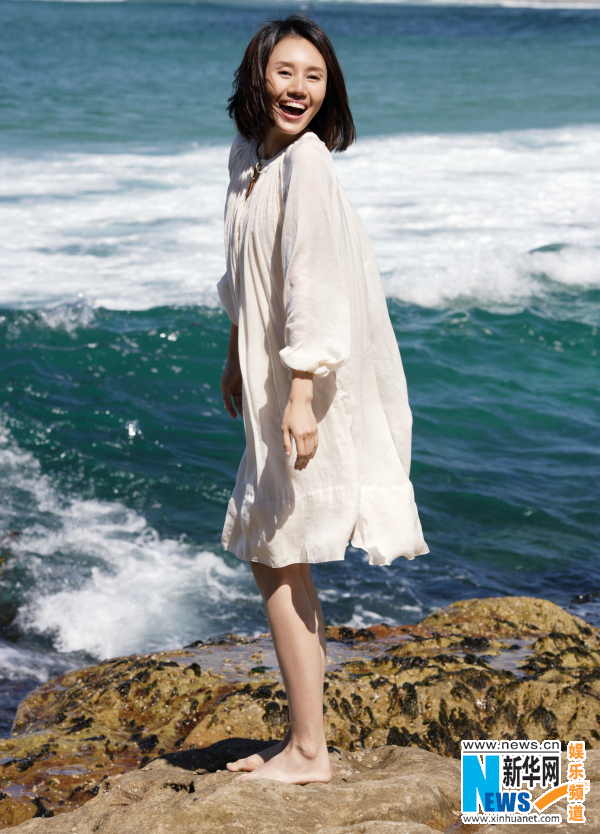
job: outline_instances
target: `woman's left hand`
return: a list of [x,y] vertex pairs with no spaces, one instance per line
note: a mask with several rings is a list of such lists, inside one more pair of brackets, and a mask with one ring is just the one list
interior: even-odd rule
[[294,371],[290,396],[283,416],[282,429],[285,454],[289,456],[292,448],[291,437],[295,439],[297,455],[294,467],[297,471],[305,469],[311,459],[315,456],[318,445],[318,426],[312,407],[313,387],[312,374]]

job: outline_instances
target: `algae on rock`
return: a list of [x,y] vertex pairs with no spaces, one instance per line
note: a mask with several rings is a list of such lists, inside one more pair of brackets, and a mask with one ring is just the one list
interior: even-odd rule
[[[600,642],[599,631],[551,602],[525,597],[500,597],[457,602],[415,624],[396,627],[381,625],[359,630],[328,626],[328,665],[324,695],[324,726],[329,744],[352,753],[380,746],[414,747],[448,757],[458,757],[462,738],[552,738],[585,740],[588,749],[600,745]],[[153,758],[224,742],[235,737],[263,741],[282,739],[290,723],[286,696],[280,676],[269,665],[274,654],[267,634],[253,639],[233,636],[180,650],[111,660],[55,678],[28,694],[18,709],[13,736],[0,742],[0,828],[34,817],[70,810],[93,798],[110,777],[144,765]]]

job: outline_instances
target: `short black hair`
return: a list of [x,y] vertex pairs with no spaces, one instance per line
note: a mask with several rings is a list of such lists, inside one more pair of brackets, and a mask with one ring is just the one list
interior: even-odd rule
[[265,73],[271,53],[278,42],[287,37],[297,37],[306,39],[317,49],[324,59],[327,70],[327,84],[326,93],[322,106],[310,123],[310,129],[323,141],[330,151],[343,151],[356,139],[356,132],[350,108],[343,74],[332,44],[325,32],[309,17],[299,14],[293,14],[284,19],[268,21],[259,29],[250,42],[234,77],[233,93],[228,100],[227,110],[243,138],[263,142],[265,121],[274,124],[271,114],[271,105],[266,86]]

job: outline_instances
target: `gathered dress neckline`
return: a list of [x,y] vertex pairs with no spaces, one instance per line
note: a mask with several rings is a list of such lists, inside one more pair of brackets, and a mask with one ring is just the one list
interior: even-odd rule
[[259,156],[258,151],[259,143],[255,140],[252,141],[251,146],[251,152],[253,165],[259,163],[264,167],[280,157],[287,151],[294,146],[295,146],[307,136],[313,135],[317,138],[313,131],[308,131],[297,139],[292,142],[272,157],[266,159]]

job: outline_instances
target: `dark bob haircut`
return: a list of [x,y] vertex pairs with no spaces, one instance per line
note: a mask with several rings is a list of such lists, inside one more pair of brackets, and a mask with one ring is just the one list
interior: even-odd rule
[[343,74],[332,45],[326,34],[312,19],[300,14],[293,14],[282,20],[269,21],[260,28],[248,45],[241,64],[235,73],[232,96],[228,100],[228,112],[243,138],[261,143],[264,137],[265,123],[275,124],[271,114],[271,105],[267,90],[265,76],[269,59],[274,48],[279,41],[288,37],[304,38],[316,48],[324,59],[327,70],[327,82],[326,93],[322,106],[310,123],[310,129],[323,141],[330,151],[343,151],[356,139],[356,132],[349,105]]

